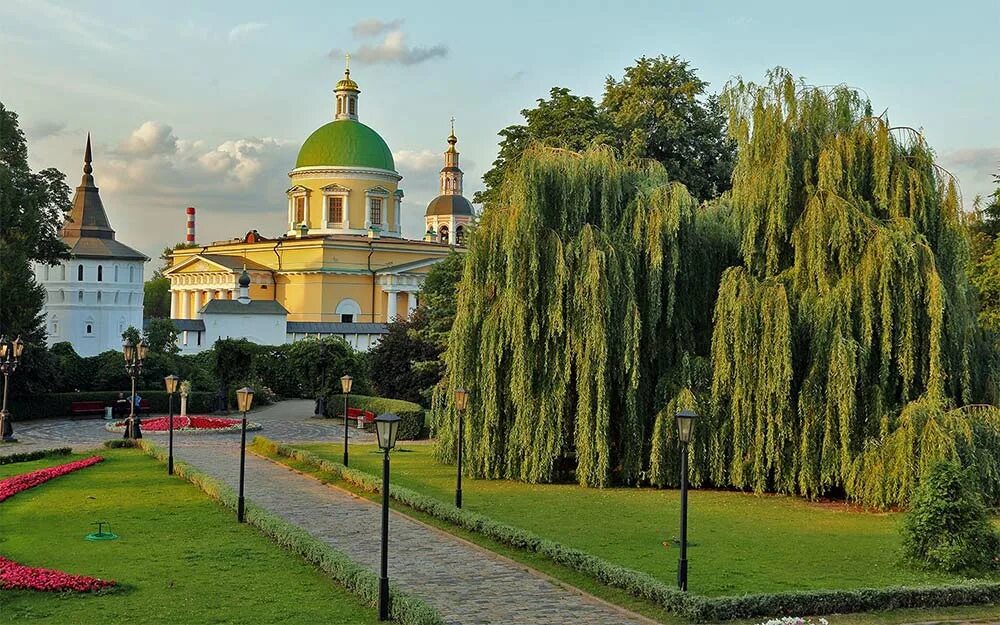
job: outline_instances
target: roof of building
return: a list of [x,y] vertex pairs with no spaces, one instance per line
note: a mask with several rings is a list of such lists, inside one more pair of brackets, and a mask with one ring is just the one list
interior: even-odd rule
[[383,323],[339,322],[290,322],[286,323],[286,332],[298,334],[388,334],[388,325]]
[[351,119],[340,119],[325,124],[312,133],[305,141],[300,149],[296,162],[296,168],[307,167],[338,166],[347,167],[351,166],[380,169],[396,172],[391,151],[386,143],[376,131],[358,121]]
[[115,240],[115,232],[111,227],[93,175],[91,139],[88,133],[84,159],[83,175],[80,184],[76,189],[72,202],[72,208],[61,231],[61,238],[69,246],[71,255],[83,258],[102,258],[128,260],[150,260],[145,255]]
[[[205,331],[206,327],[204,321],[201,319],[170,319],[178,331],[201,332]],[[150,319],[145,319],[143,323],[145,329],[148,325]]]
[[288,311],[279,303],[273,300],[252,300],[248,303],[243,303],[237,300],[219,299],[212,299],[205,304],[199,311],[203,314],[240,314],[245,315],[249,314],[262,315],[287,315]]
[[438,196],[429,203],[424,216],[459,215],[473,216],[473,205],[464,197],[460,195],[445,195]]

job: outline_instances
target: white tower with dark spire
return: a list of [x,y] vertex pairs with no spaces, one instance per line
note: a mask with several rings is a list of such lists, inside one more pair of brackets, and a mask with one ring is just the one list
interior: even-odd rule
[[425,214],[426,240],[457,245],[464,245],[465,231],[473,217],[473,206],[463,195],[463,173],[459,165],[459,153],[456,148],[458,140],[454,132],[454,117],[451,122],[451,132],[447,139],[449,146],[445,153],[445,163],[440,173],[440,194],[428,204]]
[[88,134],[84,160],[83,177],[74,194],[71,211],[61,231],[62,240],[70,249],[70,258],[55,266],[35,265],[36,278],[46,291],[45,313],[48,345],[69,341],[80,356],[92,356],[108,350],[121,350],[123,332],[130,326],[141,330],[143,325],[144,265],[149,259],[143,254],[117,241],[103,205],[93,175],[91,142]]

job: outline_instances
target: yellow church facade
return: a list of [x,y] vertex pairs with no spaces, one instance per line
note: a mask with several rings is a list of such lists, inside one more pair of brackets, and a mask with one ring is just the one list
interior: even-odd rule
[[[421,241],[403,238],[400,227],[404,196],[389,147],[376,132],[358,120],[359,89],[347,69],[343,79],[337,83],[334,120],[314,131],[299,150],[286,195],[287,232],[271,239],[252,231],[238,238],[174,251],[164,275],[170,279],[171,317],[181,333],[180,344],[183,351],[201,351],[221,337],[243,337],[264,344],[291,342],[309,336],[339,335],[359,349],[369,349],[386,330],[385,323],[409,317],[418,305],[418,292],[429,269],[462,243],[447,233],[428,232]],[[241,277],[250,281],[241,298]],[[467,224],[470,217],[463,214],[456,218]]]

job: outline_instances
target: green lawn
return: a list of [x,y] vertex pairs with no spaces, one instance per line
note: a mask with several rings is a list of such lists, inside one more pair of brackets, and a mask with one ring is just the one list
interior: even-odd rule
[[[375,624],[376,612],[297,557],[282,550],[251,526],[236,524],[234,516],[183,479],[166,477],[164,466],[136,450],[100,450],[105,462],[51,481],[0,503],[0,554],[21,563],[116,580],[124,587],[109,594],[63,596],[46,593],[0,591],[0,623],[48,623],[60,625],[102,625],[118,623],[160,623],[174,625],[237,623]],[[0,466],[0,478],[84,457],[77,455]],[[97,520],[107,520],[121,539],[109,542],[83,541]]]
[[[960,581],[960,577],[917,571],[900,563],[898,525],[901,515],[860,512],[841,504],[814,504],[794,497],[764,496],[718,491],[691,491],[690,496],[689,537],[689,590],[709,595],[900,585],[924,585]],[[464,507],[631,568],[644,571],[671,583],[676,579],[677,547],[663,545],[677,534],[679,511],[678,491],[645,489],[587,489],[572,485],[532,485],[506,481],[473,480],[463,479]],[[396,483],[449,502],[454,500],[454,467],[434,462],[429,445],[403,444],[404,451],[393,453],[392,480]],[[382,456],[372,446],[354,445],[350,457],[352,467],[379,474]],[[300,445],[334,462],[342,460],[342,448],[335,445]]]

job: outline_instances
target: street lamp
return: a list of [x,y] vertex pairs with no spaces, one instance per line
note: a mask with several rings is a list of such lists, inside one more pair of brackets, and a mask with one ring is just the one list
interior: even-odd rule
[[389,620],[389,586],[387,569],[388,565],[388,533],[389,511],[389,478],[390,468],[389,453],[395,445],[400,419],[398,415],[390,413],[384,413],[375,418],[376,431],[379,449],[383,451],[382,519],[381,536],[381,559],[379,597],[379,621]]
[[169,426],[168,451],[168,475],[173,475],[173,468],[174,464],[173,451],[174,418],[173,397],[178,387],[179,378],[175,375],[169,375],[164,378],[166,391],[168,395],[168,422]]
[[240,523],[244,522],[245,516],[244,486],[246,434],[247,424],[247,412],[251,409],[254,393],[253,389],[248,387],[244,387],[236,391],[237,397],[238,409],[242,412],[241,435],[240,463],[239,487],[237,517]]
[[462,470],[463,448],[463,417],[467,407],[469,393],[463,388],[459,388],[455,390],[455,406],[458,416],[457,475],[455,503],[457,508],[462,508]]
[[148,354],[148,346],[141,339],[138,344],[134,344],[127,338],[123,345],[123,351],[126,372],[131,377],[131,391],[130,414],[127,420],[125,435],[125,439],[142,439],[140,420],[135,415],[136,382],[137,377],[141,375],[144,362]]
[[12,341],[8,341],[6,337],[0,337],[0,370],[4,377],[2,407],[0,407],[0,442],[7,443],[13,443],[18,441],[13,434],[12,421],[6,408],[8,395],[9,377],[16,369],[19,364],[24,345],[19,336]]
[[342,388],[342,392],[344,396],[344,443],[343,464],[348,467],[348,420],[349,396],[352,388],[353,378],[349,375],[345,375],[340,378]]
[[675,417],[678,433],[678,439],[682,443],[681,454],[681,508],[680,531],[680,555],[678,565],[678,586],[681,591],[687,591],[687,526],[688,504],[688,447],[693,435],[694,422],[698,415],[693,410],[685,409],[676,413]]

